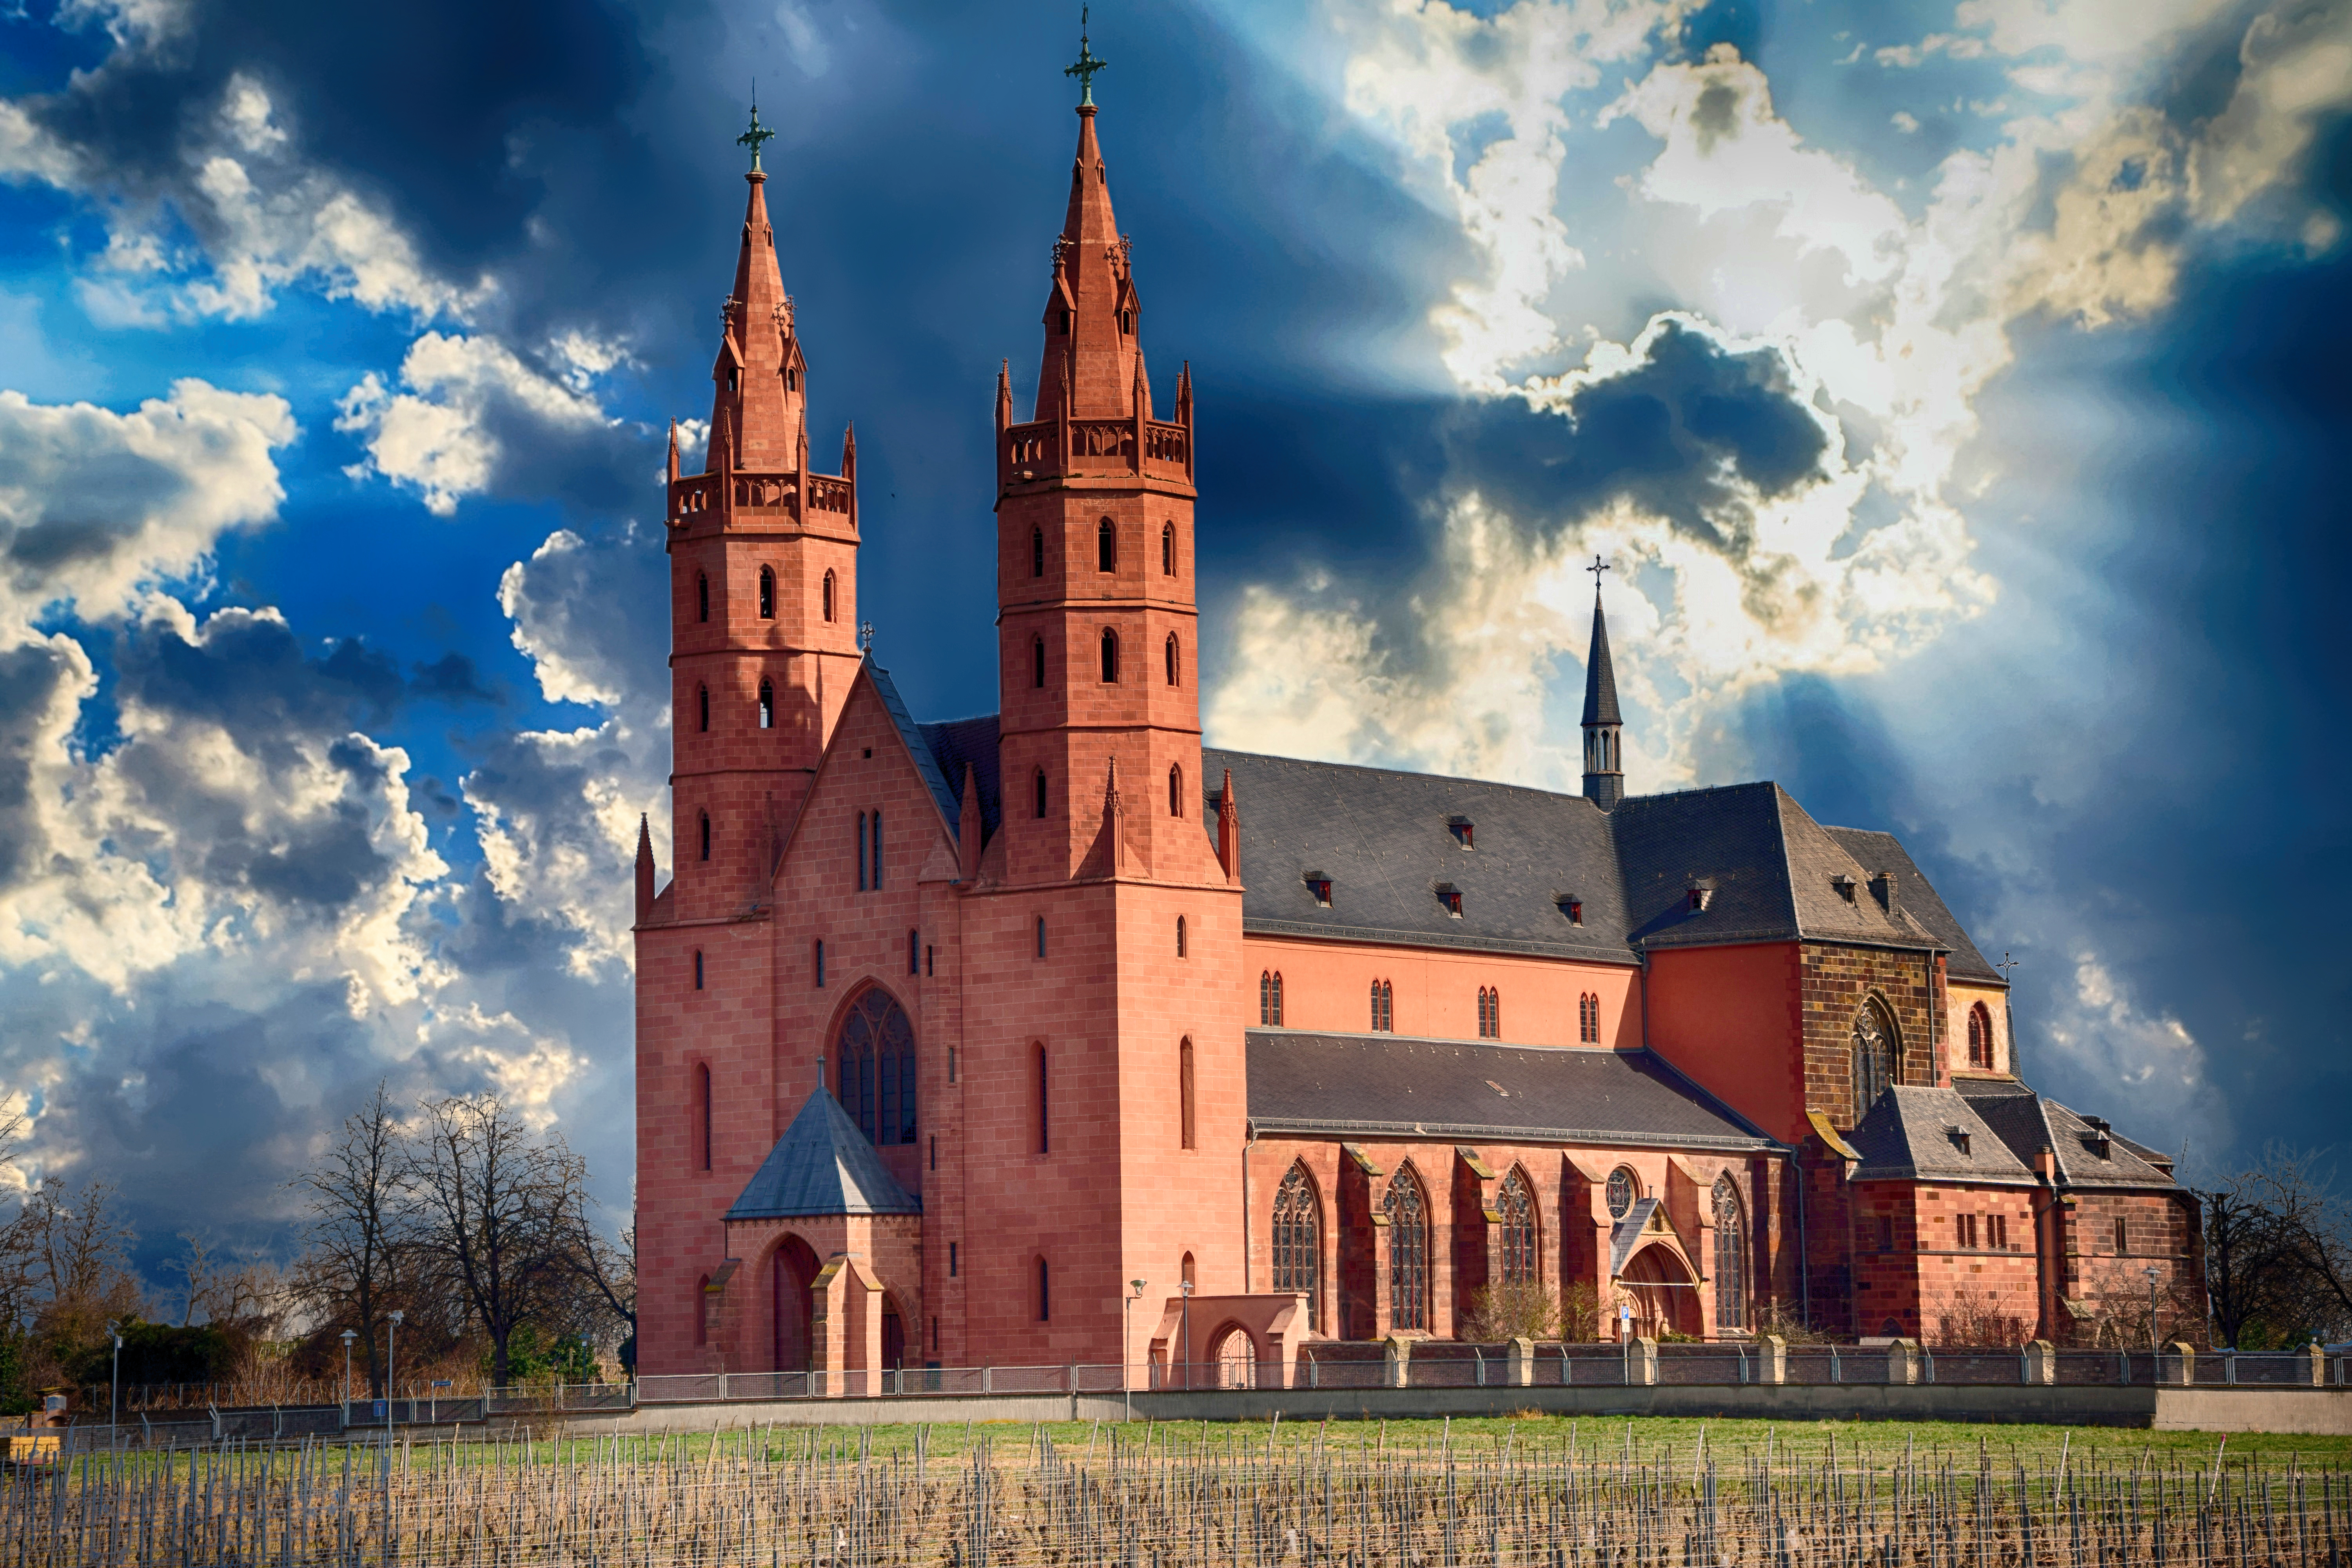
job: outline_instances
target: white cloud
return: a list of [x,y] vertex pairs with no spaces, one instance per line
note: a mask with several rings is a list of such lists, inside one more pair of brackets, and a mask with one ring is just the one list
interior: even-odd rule
[[174,384],[169,399],[149,399],[129,415],[87,404],[39,405],[13,391],[0,390],[0,640],[17,640],[46,609],[68,603],[87,619],[120,615],[147,588],[198,572],[223,531],[272,520],[284,494],[272,452],[294,440],[297,431],[288,403],[275,395],[232,393],[189,378]]
[[[2228,1114],[2206,1077],[2206,1050],[2177,1017],[2160,1010],[2150,1012],[2137,1003],[2098,952],[2082,950],[2074,956],[2071,989],[2056,1016],[2045,1021],[2044,1037],[2064,1058],[2064,1068],[2130,1102],[2136,1112],[2176,1138],[2193,1131],[2202,1142],[2227,1147],[2232,1131]],[[2050,1064],[2028,1064],[2030,1069],[2048,1073]],[[2096,1113],[2100,1108],[2091,1104],[2082,1109]]]
[[[499,430],[517,421],[535,434],[590,433],[614,425],[593,398],[525,363],[511,349],[492,337],[432,332],[415,340],[404,359],[397,393],[371,372],[341,400],[336,429],[362,437],[368,457],[353,475],[370,471],[420,492],[428,510],[440,516],[452,516],[461,497],[489,490],[506,447]],[[600,359],[607,352],[575,338],[566,351],[567,371],[593,374],[583,354]]]

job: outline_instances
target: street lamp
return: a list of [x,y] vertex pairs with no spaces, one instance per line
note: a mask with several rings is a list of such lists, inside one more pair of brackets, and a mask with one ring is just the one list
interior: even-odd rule
[[1130,1422],[1132,1418],[1131,1382],[1127,1359],[1131,1353],[1131,1311],[1133,1304],[1142,1296],[1148,1282],[1140,1278],[1130,1281],[1132,1294],[1122,1302],[1125,1311],[1122,1347],[1122,1387],[1125,1392],[1126,1419]]
[[118,1322],[110,1321],[104,1326],[112,1342],[112,1365],[110,1401],[110,1447],[114,1444],[119,1415],[120,1353],[123,1342]]
[[2149,1286],[2149,1320],[2152,1353],[2160,1350],[2160,1342],[2158,1335],[2158,1270],[2152,1264],[2143,1268]]
[[388,1314],[388,1332],[386,1393],[386,1429],[387,1446],[391,1442],[393,1435],[393,1401],[395,1392],[394,1369],[396,1365],[396,1330],[404,1319],[404,1311],[395,1308]]
[[1192,1279],[1181,1280],[1180,1289],[1182,1300],[1181,1313],[1181,1338],[1184,1361],[1184,1374],[1183,1386],[1189,1390],[1190,1381],[1192,1344],[1189,1330],[1189,1304],[1194,1287]]
[[351,1402],[352,1384],[352,1360],[353,1345],[358,1336],[356,1331],[347,1328],[340,1335],[345,1350],[346,1368],[344,1396],[344,1425],[348,1426],[349,1405]]

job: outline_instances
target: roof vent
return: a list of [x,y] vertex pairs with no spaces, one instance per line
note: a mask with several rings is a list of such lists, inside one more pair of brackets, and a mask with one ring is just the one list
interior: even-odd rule
[[1463,912],[1463,895],[1461,889],[1450,882],[1441,882],[1434,885],[1433,892],[1451,918],[1461,919]]
[[1848,903],[1855,902],[1859,883],[1849,874],[1841,871],[1831,879],[1832,888]]
[[1971,1157],[1971,1134],[1969,1130],[1957,1124],[1947,1124],[1946,1131],[1960,1156]]
[[1448,826],[1462,849],[1467,851],[1475,849],[1474,825],[1468,817],[1457,815],[1448,817]]
[[1303,879],[1318,906],[1331,908],[1333,879],[1322,870],[1310,870],[1306,872]]

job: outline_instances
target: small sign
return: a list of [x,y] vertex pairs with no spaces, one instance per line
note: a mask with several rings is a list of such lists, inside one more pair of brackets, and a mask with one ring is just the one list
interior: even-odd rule
[[373,1401],[372,1414],[373,1417],[380,1420],[388,1418],[387,1401],[381,1399]]
[[435,1380],[428,1386],[436,1389],[447,1389],[453,1386],[453,1380]]

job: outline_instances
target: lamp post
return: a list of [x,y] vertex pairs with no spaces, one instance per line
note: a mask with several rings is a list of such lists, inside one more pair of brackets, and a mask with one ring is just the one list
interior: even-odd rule
[[395,1308],[388,1314],[388,1331],[386,1392],[386,1439],[389,1446],[393,1436],[393,1402],[395,1393],[394,1369],[396,1365],[396,1330],[404,1319],[404,1311]]
[[112,1344],[111,1359],[112,1363],[110,1400],[110,1447],[113,1446],[117,1437],[116,1429],[119,1419],[120,1354],[123,1342],[118,1322],[110,1321],[105,1326]]
[[1181,1347],[1184,1359],[1183,1386],[1189,1390],[1190,1381],[1192,1344],[1189,1331],[1189,1304],[1194,1287],[1192,1281],[1188,1279],[1181,1281]]
[[356,1331],[347,1328],[340,1335],[345,1350],[346,1368],[344,1396],[344,1407],[343,1424],[347,1426],[352,1388],[352,1361],[353,1345],[358,1336]]
[[1122,1347],[1122,1385],[1125,1394],[1126,1420],[1132,1422],[1132,1385],[1127,1359],[1131,1353],[1131,1313],[1133,1304],[1141,1298],[1148,1282],[1140,1278],[1129,1281],[1132,1292],[1122,1303],[1125,1310]]
[[2152,1353],[2161,1349],[2158,1333],[2158,1270],[2152,1265],[2144,1267],[2144,1272],[2148,1282],[2149,1293],[2149,1319]]

